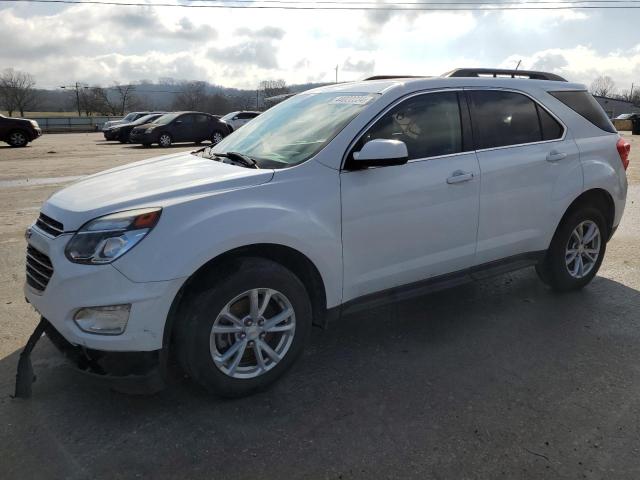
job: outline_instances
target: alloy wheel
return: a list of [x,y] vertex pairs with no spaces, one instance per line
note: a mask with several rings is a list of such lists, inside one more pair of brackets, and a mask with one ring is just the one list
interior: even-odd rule
[[214,132],[213,136],[212,137],[212,143],[215,144],[219,143],[224,138],[222,134],[219,132]]
[[167,147],[171,145],[171,138],[169,135],[165,134],[164,134],[159,137],[159,144],[163,147]]
[[284,294],[275,290],[266,288],[258,288],[246,291],[229,301],[217,316],[210,333],[210,352],[217,369],[232,378],[243,379],[253,378],[262,375],[272,369],[284,358],[291,346],[295,335],[296,319],[292,304]]
[[27,139],[25,135],[21,132],[12,132],[9,137],[10,142],[9,143],[14,146],[21,146],[26,144],[27,143]]
[[585,220],[576,227],[571,234],[566,247],[565,254],[565,261],[568,272],[573,277],[579,279],[588,275],[594,267],[598,260],[600,253],[601,241],[601,235],[597,224],[591,220]]

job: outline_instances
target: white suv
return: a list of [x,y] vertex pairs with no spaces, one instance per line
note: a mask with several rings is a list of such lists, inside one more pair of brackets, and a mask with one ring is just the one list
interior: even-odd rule
[[619,224],[625,205],[629,148],[585,87],[542,72],[513,72],[466,69],[433,78],[383,78],[323,87],[299,94],[264,113],[216,145],[190,153],[179,153],[135,163],[90,176],[54,194],[43,206],[39,219],[28,231],[26,298],[43,317],[42,326],[54,343],[76,357],[85,370],[113,378],[109,365],[117,364],[118,380],[154,378],[159,386],[169,353],[175,353],[185,371],[208,390],[226,396],[238,396],[261,389],[283,374],[301,352],[313,324],[321,326],[342,314],[519,268],[534,266],[541,279],[557,291],[583,288],[597,273],[608,241]]

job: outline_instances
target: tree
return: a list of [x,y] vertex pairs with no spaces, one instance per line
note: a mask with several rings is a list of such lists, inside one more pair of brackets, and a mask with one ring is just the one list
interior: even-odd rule
[[173,103],[173,108],[176,110],[197,110],[201,111],[204,110],[204,105],[208,100],[208,96],[206,92],[206,83],[201,81],[196,81],[192,82],[184,82],[180,93],[178,93]]
[[21,116],[24,116],[24,112],[29,109],[33,109],[37,101],[37,92],[34,88],[36,82],[31,74],[6,68],[0,76],[0,97],[4,107],[8,112],[10,116],[17,110],[19,111]]
[[615,82],[608,76],[598,76],[591,84],[590,89],[593,95],[599,96],[606,97],[610,96],[615,93]]
[[116,83],[112,89],[115,90],[117,97],[118,115],[124,115],[126,111],[130,110],[134,108],[137,100],[135,94],[136,85],[120,85]]
[[285,81],[281,79],[277,80],[265,80],[260,83],[260,90],[264,92],[264,97],[267,98],[271,97],[285,94],[290,93]]

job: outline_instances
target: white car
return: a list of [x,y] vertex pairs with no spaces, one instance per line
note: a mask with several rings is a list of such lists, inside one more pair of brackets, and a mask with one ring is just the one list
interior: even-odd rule
[[219,144],[191,153],[179,153],[122,166],[85,178],[52,195],[43,205],[40,217],[28,231],[26,298],[43,317],[41,326],[59,347],[77,355],[85,370],[106,374],[110,358],[130,367],[131,378],[141,381],[152,378],[159,387],[168,356],[176,354],[187,373],[206,389],[224,396],[241,396],[263,388],[283,374],[301,352],[314,323],[321,326],[350,312],[515,269],[534,266],[543,282],[562,292],[587,286],[600,267],[608,240],[617,228],[625,207],[629,148],[586,88],[540,72],[516,72],[521,78],[501,78],[505,72],[461,70],[436,78],[388,78],[327,86],[302,93],[270,109]]
[[235,111],[227,114],[220,118],[220,120],[225,122],[231,127],[232,131],[238,129],[247,123],[261,114],[261,112],[249,111]]

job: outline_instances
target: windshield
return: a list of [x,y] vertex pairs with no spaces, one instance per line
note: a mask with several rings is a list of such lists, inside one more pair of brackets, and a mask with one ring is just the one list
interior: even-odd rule
[[121,120],[125,122],[130,122],[134,120],[136,116],[136,113],[133,112],[128,114]]
[[300,163],[310,158],[317,153],[326,145],[368,104],[379,96],[376,94],[333,92],[323,93],[300,94],[271,108],[220,142],[211,149],[211,153],[237,152],[255,159],[261,167],[282,168]]
[[149,114],[151,115],[146,115],[142,117],[141,117],[134,122],[131,123],[134,125],[141,125],[152,122],[152,121],[162,115],[158,114]]
[[221,120],[226,121],[224,120],[229,120],[235,116],[238,112],[231,112],[221,117]]
[[170,114],[166,114],[161,116],[152,122],[155,124],[160,125],[165,125],[169,123],[179,116],[183,114],[180,113],[174,113]]

